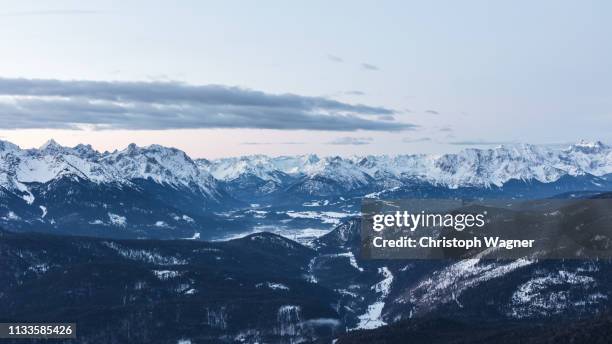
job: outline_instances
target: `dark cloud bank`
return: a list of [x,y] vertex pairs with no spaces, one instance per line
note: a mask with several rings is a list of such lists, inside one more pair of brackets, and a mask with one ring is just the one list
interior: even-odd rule
[[74,81],[0,78],[0,129],[36,128],[78,128],[86,124],[95,129],[130,129],[135,130],[154,129],[211,128],[258,128],[263,129],[353,131],[360,130],[396,131],[414,129],[415,125],[379,119],[380,115],[388,117],[394,114],[393,110],[382,107],[350,104],[321,97],[309,97],[290,94],[271,94],[248,89],[218,85],[192,85],[176,82],[124,82]]

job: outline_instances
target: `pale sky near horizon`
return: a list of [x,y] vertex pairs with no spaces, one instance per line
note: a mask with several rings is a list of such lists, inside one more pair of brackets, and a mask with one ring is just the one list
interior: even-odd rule
[[[469,146],[487,147],[505,142],[562,143],[584,139],[608,141],[612,126],[612,46],[609,42],[612,31],[612,2],[606,1],[284,1],[185,1],[165,2],[143,1],[21,1],[4,1],[0,9],[0,137],[25,147],[38,146],[50,138],[69,146],[87,142],[100,150],[122,149],[132,142],[142,145],[157,143],[182,149],[192,156],[209,158],[254,154],[380,154],[450,152]],[[159,83],[163,86],[151,96],[147,91]],[[103,84],[84,84],[76,81],[109,81]]]

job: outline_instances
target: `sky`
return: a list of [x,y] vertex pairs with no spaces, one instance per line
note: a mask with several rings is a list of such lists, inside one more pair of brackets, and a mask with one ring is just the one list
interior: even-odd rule
[[211,158],[256,154],[284,155],[314,153],[324,155],[429,153],[453,152],[468,147],[489,147],[507,143],[564,144],[582,139],[607,141],[612,128],[612,48],[609,38],[612,34],[612,1],[597,1],[249,1],[9,1],[4,0],[0,9],[0,138],[25,147],[37,147],[52,137],[62,145],[91,144],[99,150],[122,149],[132,142],[142,145],[155,143],[180,148],[192,156]]

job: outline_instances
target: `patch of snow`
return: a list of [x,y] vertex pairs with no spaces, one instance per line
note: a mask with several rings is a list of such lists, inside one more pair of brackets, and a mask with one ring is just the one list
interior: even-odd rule
[[302,205],[302,206],[307,207],[320,207],[329,205],[329,200],[325,200],[321,201],[304,202]]
[[309,262],[307,269],[308,273],[306,276],[306,280],[311,283],[318,283],[318,281],[315,275],[314,274],[314,268],[316,261],[317,257],[315,255]]
[[266,282],[264,283],[258,283],[256,286],[256,288],[263,288],[265,287],[269,289],[276,290],[285,290],[287,291],[291,289],[285,285],[280,283]]
[[[511,300],[511,309],[508,314],[515,318],[526,318],[534,316],[547,316],[560,313],[568,309],[575,308],[583,308],[589,305],[593,305],[603,300],[607,300],[607,296],[596,292],[590,292],[596,285],[595,279],[590,276],[582,275],[577,272],[573,272],[562,270],[531,279],[518,287],[514,293]],[[579,290],[578,295],[570,293],[570,289],[575,289]]]
[[341,257],[348,257],[350,265],[359,271],[363,273],[364,269],[358,266],[356,259],[354,255],[351,251],[347,251],[349,252],[345,252],[332,255],[332,256]]
[[377,300],[372,304],[368,306],[366,313],[358,317],[359,322],[355,329],[374,329],[388,324],[382,319],[382,312],[384,308],[386,299],[390,292],[394,277],[391,272],[387,267],[378,268],[378,272],[383,276],[383,280],[375,284],[372,288],[379,296]]
[[[317,219],[326,224],[340,224],[341,220],[348,217],[354,216],[357,214],[328,211],[321,212],[313,211],[287,211],[285,214],[290,217],[296,219]],[[284,214],[281,212],[277,212],[277,214]]]
[[39,264],[37,264],[30,267],[29,266],[29,270],[33,271],[40,274],[44,273],[48,271],[49,267],[47,264],[43,263]]
[[184,259],[179,258],[170,256],[164,256],[156,252],[151,251],[142,249],[133,249],[122,246],[114,242],[104,241],[102,244],[114,250],[120,255],[125,258],[138,261],[160,265],[184,265],[188,262]]
[[26,194],[21,197],[26,201],[26,203],[30,205],[34,203],[35,199],[34,195],[28,190]]
[[201,236],[202,235],[198,232],[194,232],[193,236],[188,238],[185,238],[185,240],[199,240]]
[[173,270],[152,270],[153,274],[160,280],[167,280],[180,276],[180,272]]
[[12,211],[9,211],[5,217],[3,217],[1,218],[7,221],[16,221],[21,220],[21,217],[17,215],[17,214]]
[[108,213],[109,220],[111,225],[117,226],[124,227],[127,225],[127,219],[126,217],[111,213]]
[[[451,302],[457,303],[460,295],[466,290],[489,280],[501,277],[520,268],[533,264],[534,260],[523,259],[519,259],[512,261],[482,261],[478,257],[476,258],[462,260],[443,269],[435,272],[419,282],[406,293],[409,297],[403,296],[397,299],[396,302],[412,304],[415,312],[421,309],[430,309]],[[482,256],[487,252],[481,252]]]
[[351,296],[349,297],[358,298],[359,296],[359,295],[353,292],[351,292],[345,289],[335,289],[335,291],[341,294]]
[[279,308],[277,316],[278,328],[277,333],[281,336],[290,336],[292,337],[298,335],[301,329],[301,307],[296,305],[284,305]]
[[155,224],[156,227],[164,228],[168,228],[169,227],[167,223],[163,221],[156,221]]
[[47,214],[47,208],[44,206],[40,205],[39,207],[42,212],[41,218],[45,218]]

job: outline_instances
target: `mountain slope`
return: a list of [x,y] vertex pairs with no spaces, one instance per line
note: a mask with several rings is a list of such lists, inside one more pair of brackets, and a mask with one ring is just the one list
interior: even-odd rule
[[196,233],[220,229],[220,223],[212,213],[215,209],[239,204],[226,194],[211,175],[204,172],[182,151],[159,146],[139,147],[132,145],[121,151],[100,153],[85,145],[79,145],[73,148],[63,147],[53,141],[49,141],[39,149],[23,149],[6,142],[0,143],[0,224],[11,229],[33,230],[118,237],[192,237]]
[[32,234],[16,234],[0,230],[0,307],[0,321],[77,322],[79,343],[176,343],[183,339],[199,343],[274,342],[309,340],[331,335],[339,324],[337,312],[333,307],[334,292],[304,280],[308,261],[316,254],[311,250],[279,236],[263,233],[224,243],[211,243],[188,241],[129,241]]

